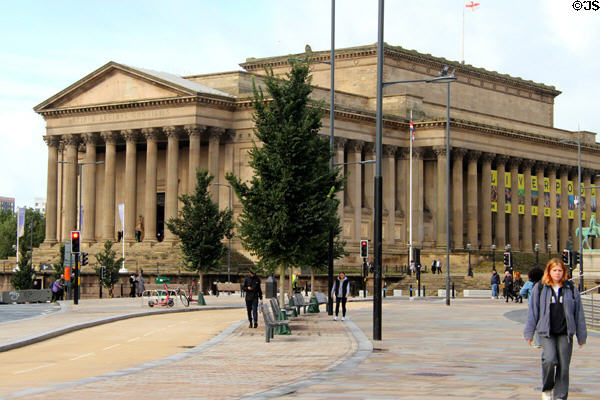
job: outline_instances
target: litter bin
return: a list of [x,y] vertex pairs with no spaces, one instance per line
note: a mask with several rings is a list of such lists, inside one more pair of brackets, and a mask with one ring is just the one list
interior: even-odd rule
[[267,279],[265,283],[265,298],[277,298],[277,281],[273,274],[267,278]]

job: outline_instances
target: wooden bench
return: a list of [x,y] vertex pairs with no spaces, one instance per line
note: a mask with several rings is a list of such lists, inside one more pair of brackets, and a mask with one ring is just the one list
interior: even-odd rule
[[[278,300],[275,298],[270,298],[271,309],[273,310],[275,315],[279,315],[282,311],[280,307],[279,308]],[[293,307],[286,307],[285,312],[286,317],[296,316],[294,310],[296,309]]]
[[228,283],[220,282],[218,283],[217,284],[217,290],[220,292],[234,293],[240,290],[240,284],[236,283]]
[[274,336],[274,329],[279,326],[289,326],[287,320],[283,321],[279,321],[275,320],[271,311],[266,303],[262,302],[261,301],[260,305],[265,325],[265,334],[266,342],[269,343]]
[[303,295],[301,293],[297,293],[292,296],[292,298],[294,302],[293,307],[297,308],[297,313],[300,314],[300,309],[303,308],[304,310],[305,315],[306,313],[306,307],[310,306],[309,305],[305,300]]

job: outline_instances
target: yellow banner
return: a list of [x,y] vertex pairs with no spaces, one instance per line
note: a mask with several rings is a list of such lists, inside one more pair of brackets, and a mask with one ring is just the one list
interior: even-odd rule
[[525,213],[524,200],[524,191],[525,187],[524,180],[524,175],[522,174],[518,174],[518,213],[522,215]]
[[562,218],[561,204],[562,198],[562,186],[561,181],[560,179],[556,179],[556,214],[557,218]]
[[591,196],[590,200],[591,206],[591,214],[595,219],[596,217],[597,208],[596,189],[594,188],[592,188],[590,192],[591,192]]
[[570,219],[574,219],[575,211],[574,195],[575,191],[573,181],[569,181],[567,182],[568,202],[568,218]]
[[538,203],[539,197],[537,180],[537,176],[532,176],[531,179],[531,191],[532,211],[532,215],[537,217],[538,213]]
[[498,187],[497,175],[497,171],[495,170],[491,170],[491,211],[493,212],[497,212],[498,204],[497,205],[498,194],[498,190],[497,185]]
[[584,222],[586,219],[586,194],[585,185],[583,181],[581,184],[581,217]]
[[550,217],[551,213],[550,202],[550,182],[549,178],[545,177],[544,178],[544,198],[543,196],[544,202],[544,216],[549,217]]

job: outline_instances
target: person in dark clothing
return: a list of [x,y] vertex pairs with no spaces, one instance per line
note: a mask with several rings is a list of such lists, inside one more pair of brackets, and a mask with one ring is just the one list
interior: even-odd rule
[[137,284],[136,278],[136,274],[132,274],[129,278],[130,289],[130,293],[129,297],[135,297],[136,295],[136,282]]
[[522,303],[522,296],[520,295],[520,291],[524,284],[524,282],[519,272],[516,272],[514,276],[513,288],[512,292],[514,296],[515,302],[519,302]]
[[492,291],[492,298],[496,298],[497,299],[499,295],[499,290],[498,290],[500,283],[500,278],[496,270],[493,270],[492,273],[491,281]]
[[258,328],[258,301],[262,299],[261,281],[251,269],[248,276],[245,279],[243,287],[244,287],[246,304],[248,320],[249,320],[249,328]]
[[338,320],[339,311],[340,303],[342,304],[342,321],[346,320],[345,319],[346,313],[346,305],[347,299],[350,293],[350,287],[349,280],[345,276],[345,272],[340,272],[338,277],[334,283],[332,290],[332,296],[335,295],[336,299],[336,307],[334,320]]
[[513,280],[512,276],[509,271],[505,271],[505,276],[503,280],[504,288],[504,296],[506,300],[507,303],[509,298],[509,296],[511,300],[514,300],[513,291]]
[[548,262],[542,280],[534,286],[530,296],[527,319],[524,331],[524,338],[531,346],[536,330],[539,335],[543,350],[542,357],[542,399],[568,399],[569,369],[572,354],[573,336],[576,335],[580,348],[586,343],[587,331],[584,313],[579,292],[573,283],[567,279],[569,275],[564,264],[560,259],[554,258]]

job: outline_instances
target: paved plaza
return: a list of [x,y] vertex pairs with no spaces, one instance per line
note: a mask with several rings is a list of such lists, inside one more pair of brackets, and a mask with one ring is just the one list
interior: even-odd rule
[[[292,336],[276,336],[270,343],[265,343],[263,323],[258,329],[249,329],[244,319],[243,299],[223,295],[220,299],[208,298],[209,308],[192,307],[203,311],[140,317],[90,328],[24,347],[0,353],[0,365],[4,365],[3,377],[14,376],[0,385],[0,398],[49,399],[60,397],[83,399],[119,399],[130,398],[161,399],[175,397],[180,399],[283,398],[323,399],[539,399],[541,351],[527,346],[522,337],[526,305],[487,299],[456,299],[449,308],[442,299],[432,298],[409,301],[405,299],[386,299],[383,308],[383,341],[372,341],[372,302],[354,302],[349,305],[349,322],[334,321],[323,312],[317,315],[303,315],[291,321]],[[83,302],[79,307],[65,305],[62,312],[22,321],[22,336],[33,337],[46,330],[114,316],[149,311],[139,303],[125,299]],[[600,335],[592,332],[584,349],[575,348],[572,365],[570,399],[596,399],[600,390],[598,351]],[[4,324],[0,344],[19,341],[17,322]],[[178,331],[171,338],[156,334],[158,329],[167,328]],[[106,342],[90,345],[102,336]],[[109,355],[116,348],[121,357]],[[65,354],[51,355],[59,349]]]

